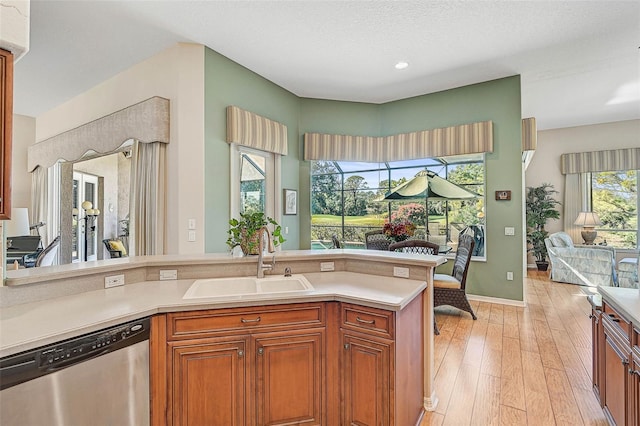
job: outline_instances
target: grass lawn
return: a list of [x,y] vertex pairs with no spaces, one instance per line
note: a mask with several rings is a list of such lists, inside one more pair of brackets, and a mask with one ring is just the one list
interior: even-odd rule
[[[345,216],[345,226],[381,226],[386,222],[386,217],[382,215],[369,215],[365,216]],[[341,226],[342,220],[340,216],[330,215],[312,215],[312,225]],[[437,221],[444,225],[444,216],[429,216],[429,222]]]

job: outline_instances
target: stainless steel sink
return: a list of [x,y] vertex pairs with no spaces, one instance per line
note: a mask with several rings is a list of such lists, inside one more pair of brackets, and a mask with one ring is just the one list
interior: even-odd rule
[[182,299],[205,298],[219,298],[249,295],[263,295],[304,291],[313,290],[313,286],[309,282],[303,275],[293,275],[289,277],[277,276],[271,276],[259,279],[254,277],[237,277],[205,279],[197,280],[189,287]]

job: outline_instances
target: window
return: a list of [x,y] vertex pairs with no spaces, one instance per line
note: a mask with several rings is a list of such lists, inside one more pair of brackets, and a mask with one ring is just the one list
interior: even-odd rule
[[239,213],[262,211],[269,217],[276,217],[280,215],[279,204],[279,192],[275,190],[279,176],[279,155],[245,147],[232,143],[231,150],[231,217],[239,217]]
[[598,234],[595,244],[605,244],[624,249],[638,248],[638,215],[639,208],[637,191],[639,184],[639,174],[637,170],[625,170],[620,171],[592,172],[590,181],[591,187],[591,199],[592,209],[601,218],[602,226],[597,229]]
[[[438,243],[443,251],[450,249],[454,252],[460,232],[471,233],[476,239],[475,256],[484,256],[485,251],[484,236],[484,185],[485,179],[483,154],[440,158],[417,159],[382,163],[373,163],[330,161],[314,161],[312,165],[311,194],[311,231],[312,249],[321,249],[331,247],[332,236],[338,237],[346,248],[364,248],[364,234],[369,231],[382,228],[386,222],[409,221],[418,227],[413,238],[425,238]],[[419,173],[425,171],[434,172],[438,176],[463,188],[474,195],[471,199],[455,199],[432,195],[424,199],[385,200],[385,195],[398,186],[412,179]]]

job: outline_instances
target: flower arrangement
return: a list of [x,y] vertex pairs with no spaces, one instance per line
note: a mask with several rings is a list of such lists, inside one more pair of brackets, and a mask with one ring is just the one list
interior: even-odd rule
[[383,229],[383,233],[388,237],[392,239],[397,242],[405,240],[414,235],[416,228],[414,224],[407,221],[403,221],[401,222],[389,222],[384,224]]

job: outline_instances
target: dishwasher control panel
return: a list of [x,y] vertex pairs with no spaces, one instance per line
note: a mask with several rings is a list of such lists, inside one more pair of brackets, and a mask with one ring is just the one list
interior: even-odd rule
[[97,332],[90,335],[77,338],[70,341],[41,349],[39,355],[39,367],[45,367],[63,365],[74,360],[112,349],[116,349],[148,338],[149,334],[149,319],[129,323],[109,329],[105,331]]

